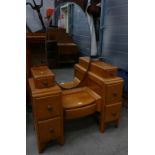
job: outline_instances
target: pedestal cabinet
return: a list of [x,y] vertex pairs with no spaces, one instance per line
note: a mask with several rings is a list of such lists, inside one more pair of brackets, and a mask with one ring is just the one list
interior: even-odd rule
[[61,89],[55,84],[53,87],[38,89],[35,87],[34,79],[30,78],[32,79],[29,79],[29,83],[31,92],[32,104],[34,124],[34,128],[35,128],[38,146],[39,152],[41,153],[44,149],[45,145],[50,141],[55,139],[59,142],[57,143],[63,144],[64,139],[63,132],[63,110],[61,102]]
[[[117,76],[117,67],[107,63],[100,61],[91,61],[90,68],[88,72],[88,75],[86,79],[86,85],[95,92],[102,97],[102,103],[100,107],[98,105],[98,111],[101,111],[101,116],[104,121],[102,128],[101,126],[101,131],[103,132],[106,125],[110,123],[114,123],[116,126],[117,127],[119,123],[120,116],[122,104],[122,95],[123,79]],[[79,71],[86,69],[88,67],[89,59],[86,57],[81,57],[79,60],[79,64],[75,66],[75,75],[77,78],[82,77],[84,73]]]
[[105,101],[104,99],[105,103],[105,125],[109,123],[114,122],[116,126],[117,127],[119,123],[120,115],[122,104],[122,94],[123,80],[121,78],[117,77],[109,80],[105,80],[104,85],[105,83]]

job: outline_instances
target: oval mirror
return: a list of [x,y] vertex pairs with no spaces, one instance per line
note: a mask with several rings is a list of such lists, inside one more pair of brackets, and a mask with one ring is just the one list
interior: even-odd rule
[[[77,84],[81,81],[74,83],[75,79],[74,74],[74,64],[78,62],[79,55],[80,56],[90,56],[91,42],[91,36],[90,29],[87,16],[85,12],[81,9],[81,7],[76,4],[71,2],[66,2],[68,3],[62,3],[61,5],[57,6],[52,16],[49,18],[47,32],[47,52],[48,62],[49,66],[51,66],[53,72],[55,73],[56,81],[61,83],[64,87],[64,83],[71,81],[71,85]],[[83,79],[85,75],[85,73],[82,78]],[[88,69],[88,65],[87,67],[86,71]],[[57,46],[56,48],[56,44],[57,42]],[[52,45],[52,47],[49,46]]]

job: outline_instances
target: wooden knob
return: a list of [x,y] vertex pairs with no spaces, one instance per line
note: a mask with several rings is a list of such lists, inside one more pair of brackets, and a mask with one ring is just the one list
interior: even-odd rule
[[110,73],[110,76],[114,76],[114,74],[112,73]]
[[54,132],[54,129],[53,128],[49,128],[49,132],[52,133]]
[[52,108],[50,104],[49,106],[48,104],[47,109],[49,112],[52,112]]
[[116,116],[118,114],[116,113],[112,113],[113,116]]
[[43,81],[42,83],[44,86],[48,86],[48,82],[47,81]]
[[114,97],[117,97],[117,93],[115,91],[113,94]]

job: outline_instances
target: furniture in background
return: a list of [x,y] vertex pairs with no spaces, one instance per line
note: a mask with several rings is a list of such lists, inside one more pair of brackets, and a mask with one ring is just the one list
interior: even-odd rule
[[[73,42],[69,36],[65,31],[65,29],[52,27],[49,27],[47,30],[47,55],[52,55],[54,56],[52,57],[49,56],[48,60],[48,64],[58,65],[66,63],[77,63],[78,59],[78,48],[76,44],[74,43]],[[50,53],[51,51],[51,54]]]
[[34,33],[30,32],[26,34],[26,49],[30,50],[29,51],[29,59],[31,66],[43,65],[47,64],[46,55],[45,47],[46,35],[45,33],[38,32],[37,34],[36,32]]
[[[75,64],[74,71],[75,76],[74,80],[69,82],[58,84],[55,83],[54,86],[40,89],[36,88],[35,80],[36,80],[35,76],[29,79],[29,88],[32,99],[32,104],[34,123],[35,128],[37,137],[38,147],[40,154],[44,149],[46,144],[51,140],[56,139],[62,145],[64,140],[63,129],[63,125],[64,119],[73,119],[82,117],[87,116],[93,114],[97,114],[99,117],[99,128],[100,132],[104,132],[105,126],[112,122],[117,127],[119,123],[121,108],[122,87],[123,81],[121,77],[117,77],[117,67],[105,63],[97,60],[89,62],[89,58],[81,57],[78,64]],[[45,71],[39,71],[43,76],[48,77]],[[73,87],[76,86],[78,87],[67,90],[62,88]],[[44,70],[48,70],[46,66]],[[52,72],[50,76],[53,76]]]
[[31,67],[36,66],[43,65],[47,64],[46,60],[45,45],[46,36],[45,33],[33,33],[30,32],[26,33],[26,104],[28,108],[30,105],[30,100],[28,88],[28,78],[32,77],[31,76]]
[[58,66],[58,55],[57,48],[58,50],[57,46],[57,42],[54,40],[48,40],[47,38],[46,42],[46,46],[47,60],[48,65],[50,68],[54,68]]

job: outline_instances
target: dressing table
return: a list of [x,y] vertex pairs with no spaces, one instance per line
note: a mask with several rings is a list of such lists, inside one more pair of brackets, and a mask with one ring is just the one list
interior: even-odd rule
[[[74,77],[73,81],[58,84],[54,82],[54,74],[51,72],[52,81],[52,85],[48,85],[48,82],[45,87],[37,88],[35,82],[38,77],[35,77],[36,73],[36,68],[31,68],[32,76],[29,80],[29,90],[31,95],[33,114],[34,124],[34,128],[35,128],[39,152],[42,153],[46,145],[50,140],[56,139],[61,146],[64,142],[64,134],[63,129],[64,123],[64,119],[74,119],[87,116],[96,113],[99,115],[99,131],[103,133],[105,128],[109,123],[113,123],[117,127],[119,123],[120,116],[122,103],[121,104],[122,92],[123,79],[117,76],[117,67],[97,60],[89,62],[90,60],[86,57],[79,57],[79,63],[74,65]],[[46,75],[49,70],[46,66],[37,70],[37,74],[38,73],[42,74],[39,77],[40,83],[44,82],[44,77],[48,78]],[[73,88],[71,89],[62,89],[64,88]]]

